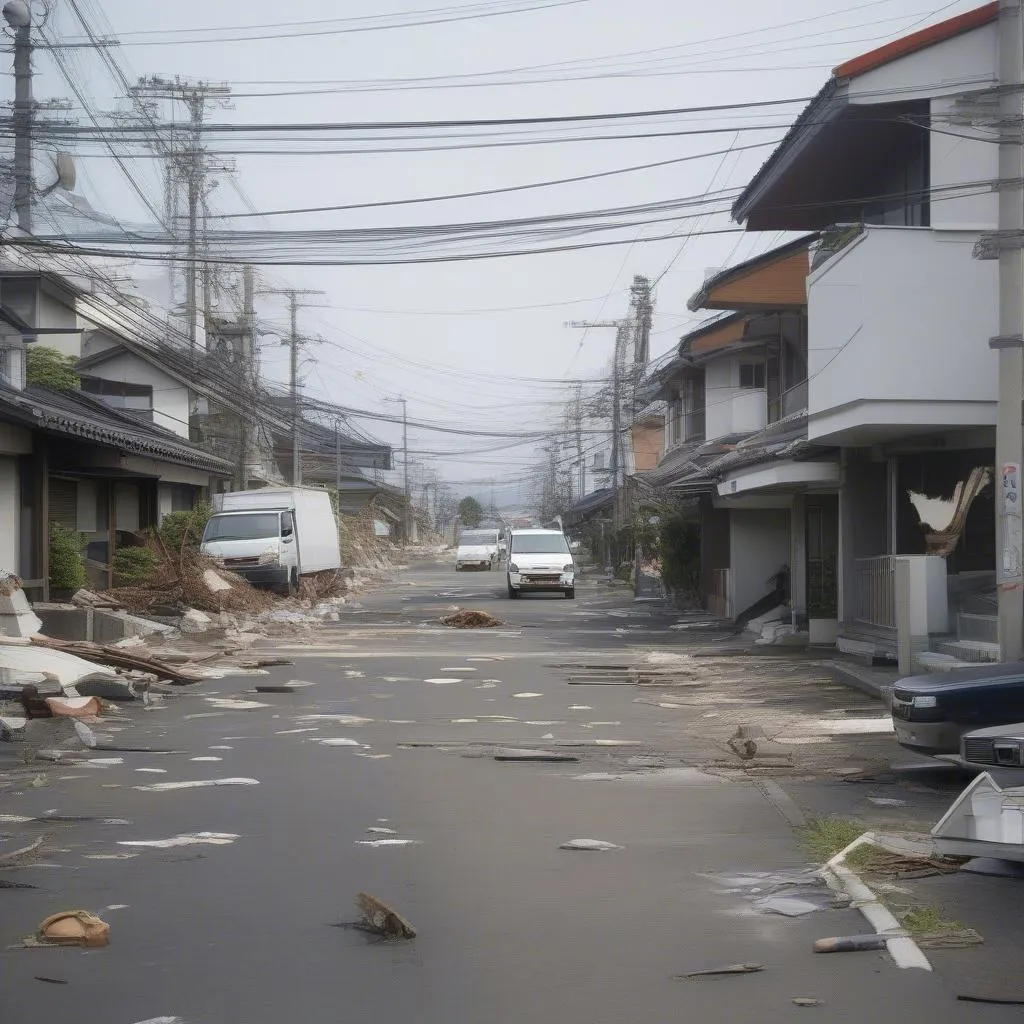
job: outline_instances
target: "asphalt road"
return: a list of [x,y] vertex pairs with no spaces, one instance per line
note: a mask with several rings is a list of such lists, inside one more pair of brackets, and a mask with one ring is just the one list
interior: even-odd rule
[[[660,1024],[675,1020],[782,1022],[807,1014],[825,1022],[1015,1020],[1019,1010],[956,1003],[956,977],[899,970],[881,953],[814,956],[813,939],[868,930],[856,910],[823,910],[798,919],[764,914],[705,874],[799,868],[806,863],[790,823],[755,783],[706,774],[663,751],[670,722],[662,709],[637,702],[633,686],[581,683],[603,665],[605,682],[625,683],[627,667],[675,641],[670,611],[631,602],[622,589],[583,580],[575,602],[551,595],[507,601],[502,572],[457,575],[440,566],[419,567],[306,638],[272,645],[294,662],[261,678],[231,677],[203,684],[155,711],[131,705],[131,725],[114,738],[120,745],[165,746],[181,753],[93,753],[123,761],[19,770],[4,760],[0,809],[5,816],[74,815],[91,821],[0,822],[0,853],[37,834],[49,837],[38,862],[0,877],[38,887],[0,890],[0,1020],[14,1024],[130,1024],[168,1016],[186,1024],[325,1024],[411,1020],[428,1024]],[[83,907],[98,913],[111,924],[111,945],[98,951],[10,948],[53,911]],[[386,943],[337,925],[355,920],[354,897],[363,890],[393,904],[419,931],[414,942]],[[452,605],[491,611],[507,626],[483,631],[442,630],[436,620]],[[495,744],[570,751],[578,764],[495,762]],[[742,962],[764,964],[758,974],[679,980],[680,973]],[[221,834],[222,843],[158,848],[126,845],[202,832]],[[252,778],[259,784],[149,791],[155,783]],[[256,695],[253,684],[296,679],[313,684],[294,693]],[[596,838],[622,847],[608,852],[561,851],[561,842]],[[217,704],[226,698],[254,701],[252,709]],[[795,996],[822,1000],[813,1009],[794,1006]],[[409,845],[364,845],[383,839],[411,839]]]

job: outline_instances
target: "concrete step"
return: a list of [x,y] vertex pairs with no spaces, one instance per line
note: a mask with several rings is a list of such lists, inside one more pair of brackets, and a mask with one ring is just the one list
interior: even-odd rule
[[959,660],[975,664],[989,662],[998,662],[1000,658],[1000,651],[998,643],[968,640],[958,640],[936,644],[939,653],[949,655]]
[[838,636],[836,642],[836,649],[863,664],[870,666],[880,662],[890,662],[896,659],[893,652],[881,644],[875,641],[844,636]]

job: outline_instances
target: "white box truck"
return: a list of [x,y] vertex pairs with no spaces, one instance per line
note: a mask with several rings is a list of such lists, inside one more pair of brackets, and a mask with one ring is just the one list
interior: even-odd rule
[[277,587],[293,593],[301,576],[328,570],[337,570],[341,567],[338,526],[327,491],[308,488],[266,488],[215,495],[213,503],[214,512],[207,524],[201,544],[201,552],[215,559],[227,569],[244,577],[254,585]]

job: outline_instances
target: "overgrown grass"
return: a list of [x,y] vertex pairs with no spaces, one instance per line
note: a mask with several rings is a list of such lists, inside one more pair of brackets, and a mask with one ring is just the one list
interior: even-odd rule
[[961,922],[945,917],[940,909],[930,906],[916,906],[897,910],[896,913],[902,924],[908,931],[918,934],[931,934],[957,932],[964,930],[964,926]]
[[802,833],[801,838],[803,845],[813,860],[823,863],[830,859],[867,831],[863,826],[857,823],[834,818],[817,818]]

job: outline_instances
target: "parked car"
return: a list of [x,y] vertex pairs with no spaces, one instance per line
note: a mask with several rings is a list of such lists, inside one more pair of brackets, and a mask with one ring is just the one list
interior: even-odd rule
[[567,599],[575,598],[575,567],[569,546],[563,533],[559,530],[541,529],[513,530],[510,535],[507,572],[507,589],[509,598],[518,598],[521,593],[529,591],[561,591]]
[[201,543],[201,551],[231,571],[245,577],[251,584],[285,588],[294,593],[301,576],[323,571],[339,569],[341,564],[338,527],[328,491],[300,488],[265,488],[258,490],[231,492],[214,496],[215,514],[208,520]]
[[460,571],[471,568],[491,570],[499,557],[498,530],[482,529],[483,530],[466,530],[461,533],[457,548],[455,570]]
[[895,684],[892,694],[892,717],[897,740],[905,748],[928,754],[960,754],[962,737],[967,733],[988,727],[1013,724],[1024,721],[1024,661],[986,665],[904,678]]
[[1016,785],[1024,782],[1024,722],[969,731],[961,738],[960,759],[965,766],[980,771],[990,771],[1002,769],[1016,770],[1020,778]]

